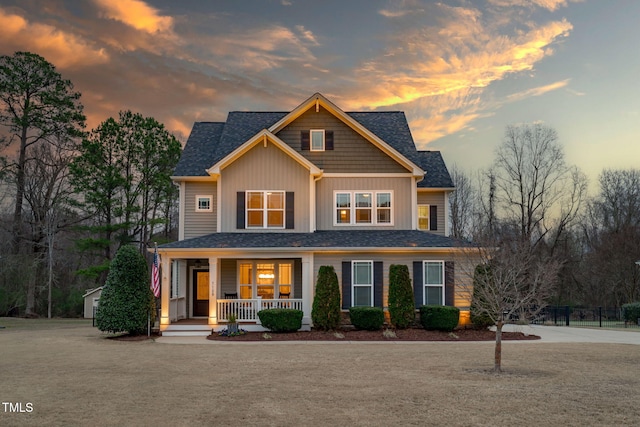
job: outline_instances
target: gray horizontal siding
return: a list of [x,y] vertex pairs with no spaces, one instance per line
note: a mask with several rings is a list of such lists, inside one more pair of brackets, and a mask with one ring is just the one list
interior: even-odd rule
[[[216,214],[218,206],[216,198],[217,196],[217,182],[185,182],[184,215],[184,238],[186,239],[200,236],[216,232],[217,223]],[[196,212],[196,195],[212,195],[212,212]]]
[[[342,230],[355,229],[359,230],[372,229],[386,229],[407,230],[411,229],[411,208],[412,178],[392,177],[341,177],[337,178],[324,178],[317,182],[317,192],[316,217],[318,230]],[[333,226],[333,220],[335,207],[334,192],[339,190],[348,191],[385,191],[389,190],[393,192],[392,206],[393,212],[393,226],[347,226],[343,225]]]
[[[402,166],[351,128],[323,108],[317,114],[315,108],[311,108],[290,124],[278,132],[277,136],[316,165],[327,173],[365,173],[369,172],[388,173],[398,173],[407,172],[407,169]],[[334,131],[334,149],[321,152],[301,151],[300,131],[312,129],[322,129]]]
[[[413,261],[435,260],[440,261],[455,261],[455,269],[454,278],[455,282],[454,297],[454,305],[463,310],[468,310],[472,293],[473,287],[468,276],[468,266],[463,266],[460,259],[454,259],[451,255],[443,254],[397,254],[365,253],[357,254],[316,254],[314,257],[314,284],[317,280],[319,267],[326,265],[333,266],[336,272],[340,285],[342,285],[342,261],[362,260],[383,261],[383,306],[388,307],[389,267],[393,264],[407,265],[412,281],[412,287],[416,280],[413,276]],[[418,278],[418,283],[421,283],[421,278]]]
[[431,232],[435,234],[445,235],[445,223],[447,219],[446,217],[445,202],[445,196],[444,192],[418,192],[417,199],[417,203],[420,205],[424,205],[437,206],[437,230]]

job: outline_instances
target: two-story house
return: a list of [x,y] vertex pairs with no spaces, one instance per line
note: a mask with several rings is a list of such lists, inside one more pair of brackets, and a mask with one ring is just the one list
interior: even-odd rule
[[463,321],[468,318],[469,305],[464,275],[456,275],[454,256],[466,243],[448,237],[448,195],[455,189],[439,151],[417,151],[404,112],[345,112],[317,92],[290,112],[230,112],[225,122],[196,122],[172,178],[180,189],[179,240],[159,247],[162,263],[161,286],[161,331],[172,331],[179,319],[200,319],[204,330],[221,329],[232,312],[246,329],[262,330],[256,312],[263,308],[290,307],[304,311],[303,328],[309,328],[318,268],[324,265],[333,265],[341,283],[343,310],[353,306],[387,306],[389,265],[406,264],[412,274],[416,305],[429,304],[455,305],[461,309]]

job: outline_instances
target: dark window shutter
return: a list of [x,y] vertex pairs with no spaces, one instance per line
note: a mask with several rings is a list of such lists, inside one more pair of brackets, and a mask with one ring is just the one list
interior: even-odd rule
[[351,261],[343,261],[342,264],[342,309],[349,309],[351,306]]
[[454,261],[445,261],[444,269],[445,277],[445,305],[450,306],[454,306],[454,298],[455,282]]
[[373,266],[374,294],[374,306],[382,308],[383,306],[383,261],[375,261]]
[[438,222],[437,213],[437,206],[435,205],[431,205],[429,211],[429,229],[433,231],[437,231],[437,220]]
[[294,229],[294,192],[286,192],[286,197],[285,201],[286,205],[285,210],[285,229]]
[[418,309],[423,303],[423,261],[413,261],[413,277],[414,295],[415,305]]
[[334,132],[332,131],[325,131],[325,150],[334,150]]
[[245,229],[245,192],[237,192],[237,229]]
[[310,131],[308,130],[305,130],[301,131],[301,150],[310,150]]

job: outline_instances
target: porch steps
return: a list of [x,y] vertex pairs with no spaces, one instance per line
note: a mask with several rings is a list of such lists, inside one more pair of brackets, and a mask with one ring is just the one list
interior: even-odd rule
[[162,333],[163,336],[207,336],[211,334],[212,327],[208,325],[188,324],[181,325],[179,324],[170,324]]

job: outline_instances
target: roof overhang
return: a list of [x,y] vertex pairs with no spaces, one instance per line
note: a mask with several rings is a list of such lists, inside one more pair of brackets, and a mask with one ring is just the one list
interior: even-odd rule
[[321,106],[339,119],[347,125],[410,171],[415,177],[424,177],[425,171],[366,128],[330,101],[320,93],[315,93],[288,114],[271,126],[268,130],[274,134],[278,132],[303,114],[312,107],[317,109]]
[[172,181],[177,182],[182,182],[186,181],[195,182],[208,182],[215,181],[217,177],[209,175],[208,175],[206,176],[171,176]]
[[322,170],[312,163],[267,129],[264,129],[251,138],[211,167],[206,171],[210,175],[216,177],[220,175],[222,169],[223,169],[241,157],[258,144],[266,144],[271,143],[280,149],[294,160],[304,167],[309,170],[311,175],[318,176],[322,174]]

